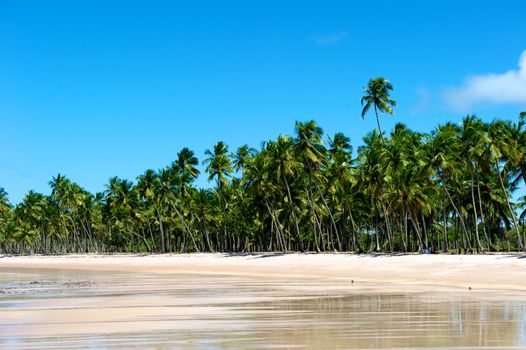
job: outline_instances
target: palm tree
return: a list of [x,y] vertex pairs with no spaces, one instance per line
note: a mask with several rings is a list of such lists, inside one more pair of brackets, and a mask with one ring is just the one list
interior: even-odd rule
[[192,181],[198,177],[200,172],[196,167],[199,162],[193,151],[185,147],[177,155],[177,159],[172,165],[172,169],[178,173],[186,181]]
[[159,183],[159,178],[157,173],[151,169],[147,169],[145,173],[137,178],[137,190],[141,198],[145,203],[149,203],[153,206],[156,217],[157,225],[158,223],[161,245],[161,251],[164,253],[168,251],[167,240],[164,228],[165,199],[162,195],[162,191],[158,191]]
[[14,216],[19,228],[17,239],[18,242],[24,244],[28,252],[33,252],[36,244],[45,232],[42,231],[43,227],[45,208],[46,204],[44,195],[33,190],[30,190],[23,199],[22,203],[18,204],[15,209]]
[[336,202],[341,204],[342,208],[341,215],[341,231],[345,233],[347,217],[350,219],[351,229],[351,239],[352,251],[355,251],[359,242],[356,235],[357,229],[353,215],[352,202],[353,196],[351,193],[353,189],[353,168],[352,147],[350,143],[350,139],[342,133],[336,133],[333,138],[329,138],[329,155],[330,165],[327,169],[327,182],[338,184],[333,193],[338,193]]
[[515,232],[516,232],[518,248],[522,250],[525,248],[519,229],[518,221],[515,212],[512,207],[510,201],[510,192],[506,187],[507,178],[508,172],[505,166],[501,169],[501,163],[504,161],[517,158],[516,153],[518,152],[516,141],[513,137],[510,137],[510,131],[512,127],[509,123],[496,121],[490,124],[490,148],[492,157],[494,161],[497,172],[502,189],[505,194],[506,202],[513,224]]
[[305,189],[307,197],[307,202],[310,208],[312,216],[312,221],[316,250],[320,251],[320,242],[322,248],[324,248],[323,237],[322,219],[316,205],[315,196],[313,190],[317,185],[316,180],[326,152],[325,148],[322,144],[322,139],[323,131],[313,120],[305,122],[296,122],[295,127],[296,138],[295,139],[295,152],[298,159],[303,165],[302,169],[303,175],[303,185]]
[[464,118],[463,122],[463,126],[460,139],[467,156],[463,159],[466,160],[462,163],[465,165],[464,173],[468,173],[470,186],[469,192],[470,192],[472,210],[474,215],[474,220],[475,234],[477,246],[477,250],[483,250],[480,240],[479,227],[478,221],[479,221],[478,211],[475,198],[475,188],[479,185],[477,180],[478,170],[480,167],[479,163],[483,160],[488,148],[489,139],[486,130],[486,126],[480,119],[473,115]]
[[[422,146],[422,135],[411,131],[404,124],[397,124],[386,147],[385,173],[387,179],[385,193],[383,202],[385,215],[395,221],[402,216],[405,222],[409,217],[417,237],[419,252],[428,247],[428,240],[425,217],[431,215],[431,207],[434,185],[430,180],[430,173],[427,165],[426,155]],[[389,245],[392,249],[394,242],[390,219],[386,222]],[[407,249],[408,240],[407,233],[407,222],[399,225],[405,228],[406,234],[401,236],[403,248]]]
[[0,187],[0,225],[2,225],[7,219],[8,214],[10,213],[11,207],[11,206],[8,200],[8,195],[4,188]]
[[384,200],[385,189],[387,184],[385,173],[385,169],[387,162],[387,151],[385,145],[380,136],[379,132],[374,130],[368,134],[363,139],[364,145],[358,148],[358,172],[356,180],[357,184],[360,188],[369,202],[370,216],[370,221],[375,223],[375,251],[381,251],[379,220],[382,214],[386,223],[386,230],[388,226],[388,221]]
[[253,203],[260,208],[261,217],[266,211],[270,220],[267,224],[270,231],[267,235],[259,237],[259,246],[272,251],[273,245],[279,246],[284,251],[285,240],[283,232],[283,227],[279,219],[279,213],[276,207],[279,203],[280,194],[279,187],[276,183],[272,174],[274,162],[269,153],[269,142],[264,147],[262,151],[254,155],[254,157],[250,158],[245,167],[244,174],[241,182],[246,192],[253,197]]
[[228,184],[228,180],[233,170],[232,166],[232,162],[229,156],[228,151],[228,147],[223,141],[219,141],[221,142],[216,143],[212,151],[206,149],[205,153],[208,157],[202,163],[207,166],[205,170],[209,175],[208,182],[216,178],[217,187],[220,192],[222,186]]
[[380,124],[378,112],[392,114],[393,116],[394,112],[393,107],[396,107],[396,102],[389,97],[389,92],[393,90],[393,86],[389,81],[382,77],[378,77],[369,81],[367,86],[364,90],[364,95],[361,99],[361,104],[363,107],[361,115],[363,119],[370,108],[374,107],[375,114],[379,133],[382,140],[383,140],[383,133]]
[[270,160],[268,169],[270,170],[272,178],[278,183],[280,183],[284,186],[287,199],[286,204],[293,219],[295,230],[295,238],[300,250],[303,251],[303,246],[300,229],[299,228],[299,221],[296,214],[297,209],[296,204],[293,198],[289,179],[294,177],[297,174],[301,164],[294,156],[294,145],[293,140],[289,137],[280,135],[275,142],[270,142],[267,144],[268,154]]
[[349,138],[339,132],[326,140],[322,129],[313,121],[297,122],[293,136],[281,135],[264,143],[258,151],[244,144],[232,154],[222,141],[206,152],[206,176],[216,184],[210,190],[196,187],[199,160],[190,149],[183,147],[171,164],[157,171],[148,170],[134,182],[116,177],[110,179],[105,192],[92,194],[60,173],[51,179],[49,196],[30,190],[19,204],[11,206],[4,190],[0,188],[0,253],[134,252],[207,251],[242,252],[257,251],[318,251],[333,250],[422,251],[426,248],[448,251],[523,250],[526,243],[526,197],[515,195],[526,179],[526,113],[522,113],[517,122],[505,121],[486,122],[474,116],[468,116],[459,124],[447,123],[439,126],[429,134],[411,131],[407,126],[398,123],[384,140],[378,117],[381,112],[391,113],[395,103],[389,99],[390,85],[384,80],[380,85],[377,78],[371,81],[362,102],[365,112],[374,106],[378,126],[365,136],[354,160]]
[[437,127],[433,132],[427,145],[428,151],[428,166],[430,170],[436,174],[437,182],[440,186],[444,194],[443,204],[444,216],[443,229],[444,235],[444,249],[448,251],[448,243],[446,202],[449,202],[462,227],[462,231],[463,237],[467,236],[467,230],[463,215],[452,195],[448,188],[453,187],[458,187],[458,180],[462,169],[462,145],[459,138],[460,128],[453,124],[447,123]]
[[209,174],[208,181],[212,181],[216,177],[217,190],[216,194],[218,199],[221,213],[221,225],[223,229],[223,247],[225,251],[230,243],[230,239],[225,222],[226,212],[228,206],[225,200],[225,194],[224,187],[230,184],[228,180],[233,170],[232,165],[232,161],[228,152],[228,147],[222,140],[221,142],[216,143],[212,151],[206,149],[205,153],[208,157],[203,162],[206,167],[205,171]]
[[213,252],[214,248],[210,237],[210,233],[211,223],[213,222],[215,214],[215,206],[212,205],[212,195],[211,191],[203,189],[199,189],[194,192],[192,196],[192,203],[191,201],[192,209],[196,215],[196,220],[198,228],[201,233],[202,237],[203,250]]
[[232,156],[234,160],[233,163],[233,170],[238,171],[242,170],[247,163],[250,159],[252,157],[255,155],[256,151],[255,149],[251,147],[246,144],[240,146]]

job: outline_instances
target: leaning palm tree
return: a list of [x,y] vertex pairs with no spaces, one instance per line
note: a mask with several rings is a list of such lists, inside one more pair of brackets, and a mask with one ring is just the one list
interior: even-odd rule
[[396,102],[390,98],[389,91],[393,91],[393,86],[389,81],[382,77],[378,77],[369,81],[367,86],[364,90],[364,95],[361,99],[361,104],[363,107],[361,115],[363,119],[372,105],[374,107],[376,119],[380,136],[383,142],[383,133],[379,121],[378,112],[387,113],[393,115],[394,113],[393,107],[396,107]]

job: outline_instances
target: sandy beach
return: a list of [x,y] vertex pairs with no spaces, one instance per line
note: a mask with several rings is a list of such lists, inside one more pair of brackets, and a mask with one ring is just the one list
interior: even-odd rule
[[0,349],[155,348],[213,349],[222,348],[291,348],[327,349],[402,348],[422,349],[431,347],[473,349],[482,347],[490,349],[518,349],[526,346],[526,257],[518,255],[394,255],[310,254],[175,254],[171,255],[120,255],[0,256]]
[[364,282],[382,285],[391,284],[417,286],[460,288],[460,289],[473,288],[526,291],[526,255],[364,255],[342,254],[226,254],[217,253],[211,254],[117,255],[13,256],[0,256],[0,268],[48,268],[71,269],[147,271],[159,273],[216,274],[257,277],[315,279],[360,283]]

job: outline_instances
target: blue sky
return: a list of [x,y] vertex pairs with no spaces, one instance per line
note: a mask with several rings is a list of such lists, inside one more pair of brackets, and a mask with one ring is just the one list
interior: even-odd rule
[[[396,87],[392,95],[399,105],[394,117],[382,117],[383,128],[389,130],[399,121],[418,131],[429,131],[439,123],[460,120],[468,113],[474,113],[488,121],[494,118],[515,119],[520,111],[526,109],[526,54],[522,56],[523,70],[519,65],[525,46],[526,1],[349,1],[46,1],[2,0],[0,6],[0,182],[15,203],[31,188],[48,194],[47,182],[61,172],[91,191],[101,191],[109,178],[116,175],[133,180],[147,168],[159,169],[172,162],[181,148],[187,146],[202,160],[204,150],[223,139],[233,150],[245,142],[258,148],[260,142],[293,131],[295,121],[315,119],[329,135],[340,130],[350,136],[356,147],[364,134],[376,126],[372,114],[363,121],[360,116],[362,89],[371,77],[386,76]],[[208,186],[204,175],[198,182],[199,186]]]

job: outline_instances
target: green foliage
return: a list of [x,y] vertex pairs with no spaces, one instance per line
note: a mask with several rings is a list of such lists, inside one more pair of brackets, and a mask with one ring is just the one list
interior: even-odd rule
[[393,109],[396,105],[396,102],[390,98],[390,93],[393,89],[392,85],[389,81],[382,77],[377,77],[377,78],[369,80],[368,85],[364,90],[364,95],[361,100],[361,104],[363,107],[361,115],[363,119],[372,106],[374,109],[378,127],[378,131],[380,135],[383,140],[383,134],[379,120],[378,112],[382,113],[395,114]]
[[[205,156],[207,177],[217,183],[212,189],[197,189],[194,182],[199,175],[197,157],[187,147],[181,150],[172,164],[158,171],[147,170],[134,181],[112,177],[103,193],[92,194],[60,173],[49,182],[50,195],[29,191],[22,201],[14,206],[9,203],[6,192],[0,188],[0,252],[9,253],[123,252],[272,251],[422,251],[427,248],[435,252],[480,252],[500,250],[524,250],[526,231],[526,199],[522,196],[516,204],[511,199],[526,177],[526,133],[523,117],[516,123],[505,121],[486,123],[474,116],[467,116],[460,125],[445,123],[428,134],[415,132],[398,123],[387,138],[377,129],[365,135],[362,146],[354,154],[348,137],[340,132],[324,140],[323,131],[314,121],[296,122],[295,136],[283,135],[264,143],[258,151],[245,144],[230,154],[226,144],[219,142]],[[390,83],[373,79],[366,90],[364,114],[371,105],[381,112],[390,112],[395,104],[389,99]]]

